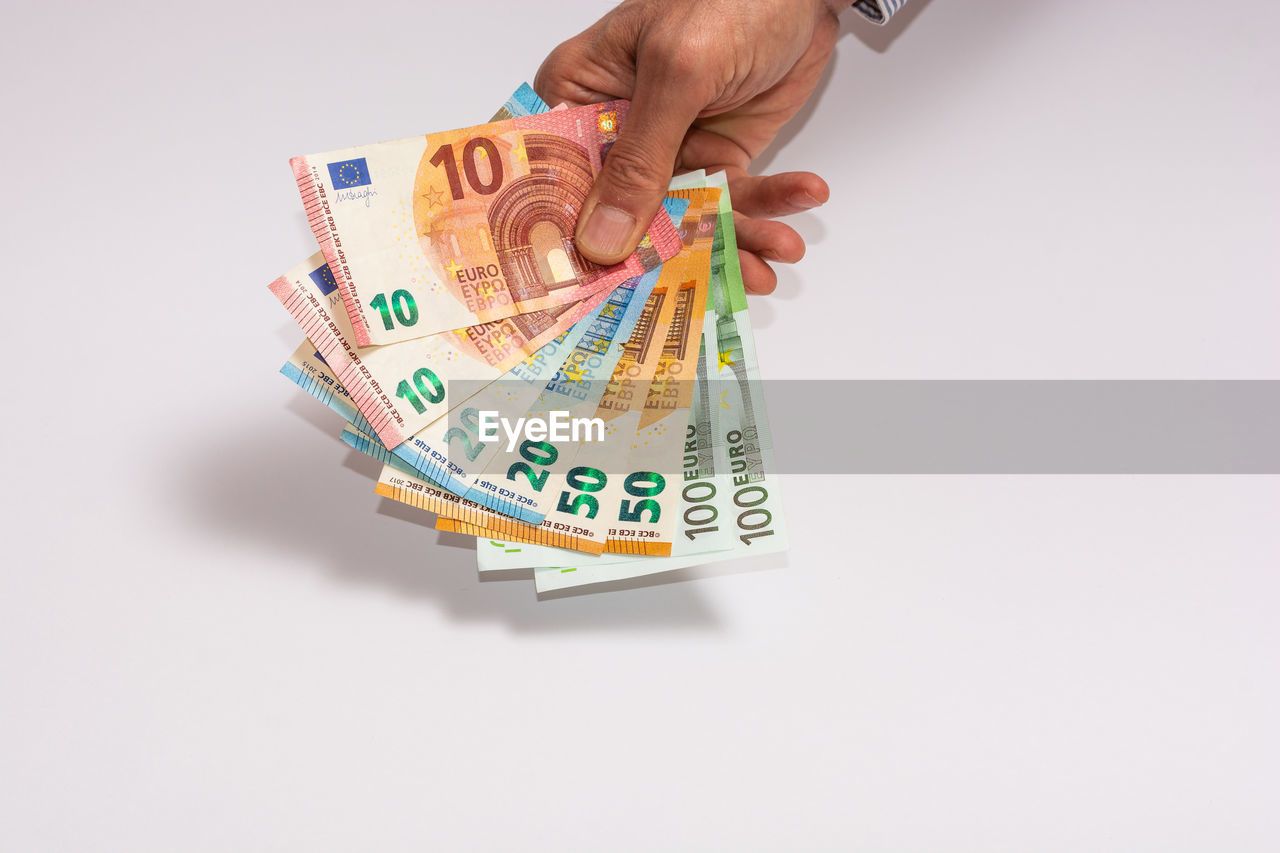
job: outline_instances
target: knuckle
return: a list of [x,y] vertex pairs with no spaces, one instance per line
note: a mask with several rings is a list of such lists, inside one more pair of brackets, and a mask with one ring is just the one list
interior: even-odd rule
[[677,75],[684,80],[706,72],[708,52],[706,42],[696,34],[686,34],[677,42],[675,50],[668,59],[668,67],[671,73]]
[[620,196],[646,195],[665,188],[669,180],[670,165],[663,156],[635,144],[627,144],[621,139],[610,151],[605,162],[603,171],[609,190]]
[[685,81],[707,72],[708,46],[706,40],[696,31],[684,31],[670,35],[657,35],[645,42],[640,59],[642,63],[655,70],[665,79]]
[[545,59],[535,74],[533,86],[535,90],[541,93],[555,89],[561,83],[566,79],[568,67],[566,52],[567,44],[562,44],[553,50]]

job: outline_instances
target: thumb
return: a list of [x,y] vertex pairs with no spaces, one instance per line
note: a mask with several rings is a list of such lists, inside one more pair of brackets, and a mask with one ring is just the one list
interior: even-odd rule
[[684,136],[703,105],[685,91],[683,98],[674,94],[683,81],[675,80],[672,86],[658,85],[655,74],[645,85],[639,81],[645,79],[638,74],[636,88],[626,120],[607,156],[579,216],[576,234],[577,246],[584,256],[597,263],[611,265],[623,261],[633,252],[658,209],[667,190]]

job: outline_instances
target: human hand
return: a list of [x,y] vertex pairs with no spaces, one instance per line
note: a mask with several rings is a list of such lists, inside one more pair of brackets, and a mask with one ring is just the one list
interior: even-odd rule
[[580,213],[576,236],[578,248],[589,259],[604,264],[620,263],[635,247],[658,208],[673,173],[696,170],[726,171],[735,210],[734,218],[745,286],[750,292],[769,293],[776,287],[777,277],[766,261],[794,263],[804,255],[804,241],[793,228],[771,219],[816,207],[829,199],[828,185],[813,172],[789,172],[763,177],[751,176],[746,169],[811,95],[833,50],[838,32],[837,11],[848,2],[817,0],[626,0],[587,30],[557,47],[540,67],[533,87],[547,103],[577,105],[628,97],[632,102],[628,117]]

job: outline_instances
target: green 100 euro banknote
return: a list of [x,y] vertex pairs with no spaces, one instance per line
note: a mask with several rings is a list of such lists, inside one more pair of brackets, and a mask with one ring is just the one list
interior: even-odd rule
[[579,254],[573,239],[578,213],[627,114],[627,101],[610,102],[509,118],[473,127],[294,158],[292,166],[308,219],[337,285],[358,346],[389,344],[580,301],[657,266],[678,251],[680,241],[666,216],[656,216],[636,252],[621,264],[602,268]]

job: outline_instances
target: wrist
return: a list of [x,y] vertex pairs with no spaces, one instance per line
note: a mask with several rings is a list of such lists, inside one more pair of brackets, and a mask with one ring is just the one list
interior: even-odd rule
[[837,17],[844,11],[848,9],[853,4],[853,0],[817,0],[818,12],[825,12]]

